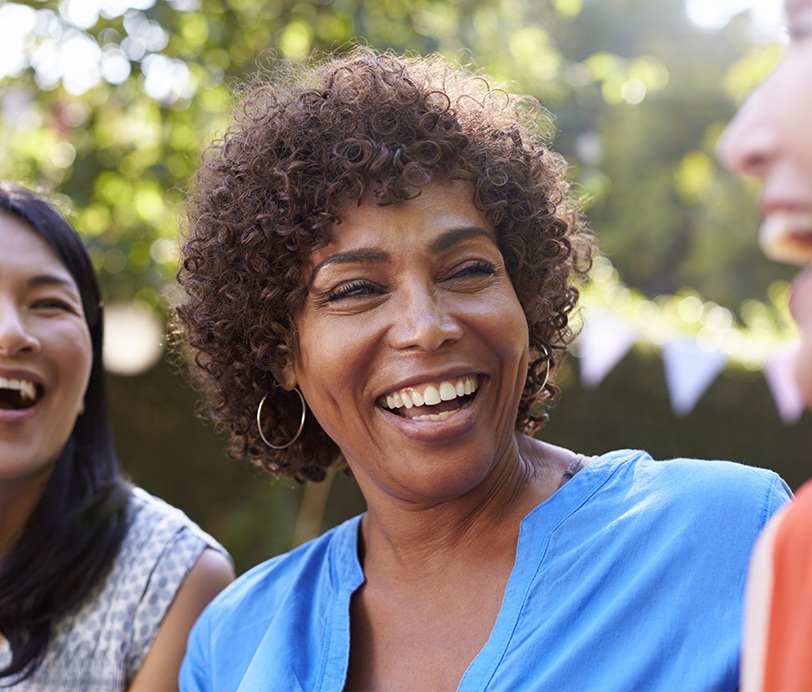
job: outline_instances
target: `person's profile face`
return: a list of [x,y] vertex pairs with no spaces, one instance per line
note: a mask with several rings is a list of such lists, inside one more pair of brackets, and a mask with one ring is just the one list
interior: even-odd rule
[[761,208],[765,219],[760,238],[762,247],[768,256],[778,261],[802,265],[812,262],[812,0],[786,0],[785,7],[789,44],[778,66],[755,91],[731,122],[720,140],[719,152],[722,162],[733,171],[743,175],[762,179]]
[[[774,260],[806,267],[812,265],[812,0],[785,0],[785,11],[789,43],[779,64],[758,88],[728,126],[720,141],[719,154],[722,161],[729,169],[742,175],[759,178],[763,181],[760,197],[760,206],[764,219],[758,240],[766,255]],[[798,380],[808,404],[812,408],[812,269],[806,269],[793,284],[791,308],[804,336],[797,371]]]
[[53,464],[66,442],[83,407],[93,359],[91,339],[85,318],[80,292],[72,276],[38,233],[18,217],[0,211],[0,312],[0,482],[14,482],[21,491],[29,481],[36,485],[49,476]]

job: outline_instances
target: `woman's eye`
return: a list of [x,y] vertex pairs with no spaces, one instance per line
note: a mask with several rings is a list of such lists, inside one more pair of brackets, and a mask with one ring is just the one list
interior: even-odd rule
[[37,300],[33,305],[33,309],[46,310],[52,310],[73,311],[73,309],[67,302],[60,299],[51,298]]
[[489,276],[494,275],[495,267],[491,262],[483,261],[476,261],[467,264],[452,274],[451,279],[481,276]]
[[361,297],[371,295],[376,292],[373,284],[367,281],[359,280],[343,284],[329,292],[327,299],[329,301],[334,301],[343,299]]

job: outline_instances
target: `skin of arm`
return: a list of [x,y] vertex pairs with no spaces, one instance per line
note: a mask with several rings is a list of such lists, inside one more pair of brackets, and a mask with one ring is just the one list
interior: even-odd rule
[[193,625],[207,604],[235,578],[232,564],[225,556],[215,550],[206,548],[183,581],[169,609],[143,664],[127,689],[133,691],[179,690],[178,677],[182,661],[185,654],[188,635]]

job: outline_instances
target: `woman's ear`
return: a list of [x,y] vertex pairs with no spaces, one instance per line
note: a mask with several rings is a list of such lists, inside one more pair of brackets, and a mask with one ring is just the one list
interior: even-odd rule
[[297,379],[292,361],[287,365],[277,374],[276,378],[281,387],[287,391],[292,391],[297,384]]

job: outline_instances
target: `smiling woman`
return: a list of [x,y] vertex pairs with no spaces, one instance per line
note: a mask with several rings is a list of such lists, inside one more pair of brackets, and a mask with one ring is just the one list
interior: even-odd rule
[[[765,219],[759,236],[762,248],[770,258],[804,267],[792,283],[790,308],[803,334],[795,374],[808,407],[812,409],[812,129],[810,123],[812,100],[812,0],[785,0],[784,6],[790,42],[780,63],[735,117],[719,142],[721,159],[735,172],[762,179],[761,206]],[[771,521],[754,551],[745,614],[745,654],[742,679],[744,690],[812,690],[812,661],[808,655],[812,644],[812,481],[808,481],[798,492],[798,501]]]
[[368,511],[289,553],[272,559],[244,575],[209,607],[193,630],[180,681],[184,689],[734,689],[737,685],[742,588],[750,550],[763,524],[788,498],[788,487],[772,472],[727,463],[681,459],[658,463],[642,451],[615,451],[592,459],[536,440],[558,391],[553,378],[572,336],[569,322],[591,254],[590,237],[569,194],[563,160],[548,149],[542,128],[549,120],[537,102],[492,89],[484,77],[436,58],[405,58],[360,47],[346,55],[280,69],[278,75],[249,94],[235,122],[205,156],[190,203],[181,280],[189,299],[178,311],[216,422],[229,428],[234,456],[247,456],[268,470],[301,481],[317,481],[346,464],[364,495]]
[[[448,479],[450,496],[475,487],[512,444],[514,421],[503,418],[523,394],[529,358],[527,322],[508,275],[491,222],[472,204],[473,189],[469,182],[440,180],[431,183],[418,196],[394,205],[381,205],[370,195],[343,210],[341,229],[326,246],[311,252],[312,271],[304,275],[310,295],[297,320],[296,358],[280,372],[280,381],[286,390],[299,386],[322,428],[342,451],[369,503],[377,487],[407,500],[426,501],[444,495],[440,480]],[[420,452],[403,454],[406,441]]]
[[99,290],[89,259],[76,233],[46,201],[16,186],[0,182],[0,402],[0,686],[16,689],[174,689],[189,627],[205,605],[234,575],[224,550],[179,511],[127,483],[121,475],[109,425],[102,360],[102,309]]
[[[548,374],[555,353],[563,353],[571,336],[568,319],[578,297],[572,282],[589,268],[590,238],[577,214],[564,177],[565,161],[542,146],[523,146],[522,139],[543,141],[542,127],[549,129],[548,114],[520,104],[473,75],[448,72],[448,88],[461,92],[453,105],[444,91],[422,94],[423,86],[410,82],[397,61],[382,58],[360,73],[325,75],[340,102],[323,104],[319,91],[305,90],[294,96],[300,126],[272,132],[280,141],[267,143],[270,114],[284,109],[272,88],[260,86],[246,101],[239,132],[232,132],[200,175],[198,194],[190,212],[195,233],[189,238],[185,263],[191,270],[180,277],[191,298],[180,314],[189,321],[191,344],[209,355],[205,369],[217,384],[211,391],[217,420],[240,432],[233,439],[232,453],[249,456],[299,480],[322,480],[340,452],[336,443],[313,421],[308,421],[301,439],[280,453],[266,448],[250,415],[263,393],[269,393],[263,412],[265,425],[289,440],[299,423],[296,398],[278,391],[277,376],[289,361],[294,326],[293,315],[299,312],[324,264],[334,273],[339,266],[351,272],[352,263],[382,266],[382,249],[372,245],[324,249],[330,227],[338,223],[347,226],[346,212],[369,215],[382,204],[395,214],[437,176],[448,181],[476,215],[472,227],[489,236],[529,323],[529,355],[532,361],[520,396],[518,427],[529,433],[539,428],[547,417],[540,408],[559,392]],[[266,238],[276,234],[289,238],[276,256],[267,256]],[[414,63],[415,78],[429,79],[443,64]],[[235,195],[231,176],[241,177],[250,172],[241,195]],[[337,293],[375,290],[344,281]],[[318,249],[310,269],[300,277],[302,259]],[[538,224],[545,224],[544,236],[527,232]],[[319,304],[339,302],[318,291]],[[229,302],[216,297],[228,284]],[[469,185],[467,197],[458,190],[464,182]],[[520,129],[518,115],[527,121]]]

